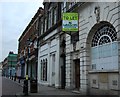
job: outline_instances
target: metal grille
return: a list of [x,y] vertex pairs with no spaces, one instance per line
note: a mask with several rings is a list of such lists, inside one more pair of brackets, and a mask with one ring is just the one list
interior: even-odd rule
[[91,46],[94,47],[100,45],[102,45],[106,43],[112,42],[117,40],[117,32],[116,32],[114,27],[110,25],[106,24],[108,25],[104,25],[99,28],[95,33],[93,37]]

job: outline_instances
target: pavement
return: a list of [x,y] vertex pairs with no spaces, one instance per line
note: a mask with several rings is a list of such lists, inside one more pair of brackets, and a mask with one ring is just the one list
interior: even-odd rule
[[[69,97],[119,97],[117,96],[105,96],[107,95],[103,96],[95,95],[96,96],[91,95],[93,96],[88,95],[90,96],[82,95],[80,92],[76,91],[69,90],[63,89],[59,89],[54,87],[43,85],[38,84],[38,92],[36,93],[30,93],[30,87],[29,90],[28,96],[25,97],[39,97],[37,96],[42,97],[49,97],[47,96],[52,97],[64,97],[62,96]],[[7,81],[6,79],[7,83],[3,86],[7,88],[4,89],[5,93],[6,93],[10,91],[14,93],[14,95],[10,96],[12,95],[1,96],[4,97],[24,97],[24,95],[22,91],[23,87],[24,80],[21,80],[19,84],[19,80],[18,79],[15,81],[11,79],[7,78],[5,78],[10,80]],[[30,86],[30,81],[29,83],[29,88]],[[9,90],[8,88],[9,85]],[[5,82],[5,79],[4,80]],[[6,91],[7,90],[9,91]]]
[[3,77],[2,80],[2,96],[8,95],[9,97],[10,95],[15,96],[17,94],[15,93],[20,93],[21,92],[22,93],[23,88],[19,85],[17,84],[12,80],[8,78]]
[[[80,92],[68,90],[63,89],[59,89],[54,87],[43,85],[38,84],[38,92],[36,93],[30,93],[30,81],[28,85],[29,87],[29,94],[28,92],[29,96],[33,96],[37,95],[41,96],[40,95],[44,96],[43,95],[49,96],[47,95],[57,95],[55,96],[60,95],[62,95],[60,96],[67,95],[65,96],[70,95],[68,96],[73,95],[75,96],[76,95],[80,95]],[[13,79],[14,82],[22,87],[23,87],[24,81],[25,80],[21,80],[19,84],[19,80],[17,78],[15,82]],[[23,95],[23,93],[18,93],[15,95]]]

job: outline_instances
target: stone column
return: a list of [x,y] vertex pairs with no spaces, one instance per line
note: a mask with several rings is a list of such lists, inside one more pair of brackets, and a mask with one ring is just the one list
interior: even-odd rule
[[47,63],[47,81],[50,86],[51,84],[51,78],[52,80],[51,74],[51,70],[52,64],[50,64],[50,51],[51,41],[49,41],[51,40],[47,41],[48,46],[48,50]]
[[37,71],[38,75],[38,83],[40,83],[41,75],[41,71],[40,73],[41,69],[41,65],[40,54],[40,45],[38,48],[38,73]]
[[72,84],[73,86],[72,77],[72,68],[73,70],[72,66],[73,60],[72,61],[71,50],[71,40],[70,42],[71,38],[70,35],[66,34],[66,39],[65,37],[66,41],[66,67],[65,65],[66,71],[66,84],[65,88],[67,89],[71,89],[73,88]]
[[89,54],[89,52],[86,48],[82,47],[80,50],[80,89],[81,93],[85,95],[89,94],[89,77],[88,79],[89,75],[88,77],[88,72],[90,65],[90,58],[88,54]]
[[66,88],[69,89],[71,88],[71,68],[72,70],[71,65],[71,54],[69,53],[67,54],[66,55]]
[[55,87],[58,88],[60,87],[60,77],[61,79],[60,74],[60,38],[58,34],[55,38],[56,38],[56,43],[57,41],[56,48],[56,57],[55,70]]

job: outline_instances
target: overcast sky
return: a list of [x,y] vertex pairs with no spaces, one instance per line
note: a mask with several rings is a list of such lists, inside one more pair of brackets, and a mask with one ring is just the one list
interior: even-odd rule
[[4,58],[8,56],[9,51],[13,51],[14,53],[18,53],[18,40],[21,35],[30,21],[31,21],[32,18],[35,14],[39,8],[39,7],[43,7],[43,0],[35,0],[35,2],[27,2],[29,1],[25,2],[24,1],[22,2],[13,2],[15,1],[10,2],[6,1],[8,2],[0,2],[0,62],[4,60]]

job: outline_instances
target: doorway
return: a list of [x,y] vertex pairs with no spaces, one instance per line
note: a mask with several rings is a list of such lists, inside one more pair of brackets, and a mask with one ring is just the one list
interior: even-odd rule
[[64,89],[65,89],[65,88],[66,80],[65,82],[66,78],[66,72],[65,71],[66,67],[65,69],[66,65],[65,58],[65,54],[63,54],[61,58],[63,66],[62,64],[61,69],[61,88]]
[[55,58],[55,54],[53,54],[52,57],[52,86],[55,86],[55,62],[56,62]]
[[76,90],[79,90],[80,86],[80,59],[76,59],[75,61],[74,59],[75,67],[75,86]]

